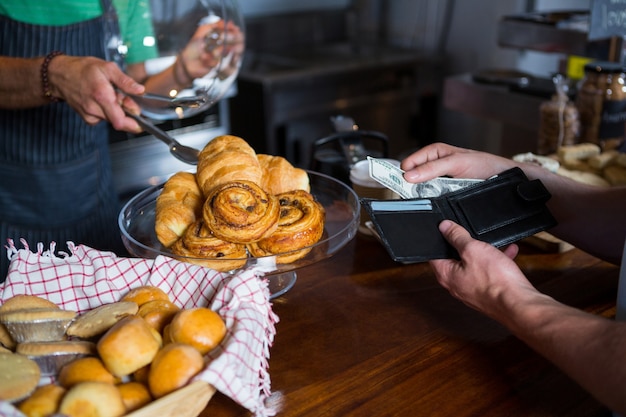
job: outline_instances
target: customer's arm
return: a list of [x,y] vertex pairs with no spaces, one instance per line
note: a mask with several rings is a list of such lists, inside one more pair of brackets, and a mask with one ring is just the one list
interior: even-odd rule
[[626,238],[626,222],[624,218],[623,211],[626,206],[626,187],[617,187],[605,188],[586,185],[558,175],[536,165],[519,163],[509,159],[487,153],[464,149],[441,143],[437,143],[423,148],[406,158],[402,163],[406,179],[411,182],[422,182],[438,176],[448,175],[452,177],[485,179],[515,166],[521,167],[530,179],[540,179],[553,196],[548,203],[548,207],[558,221],[558,226],[550,230],[554,235],[589,253],[616,264],[620,262],[624,242]]
[[566,306],[537,291],[526,278],[512,259],[518,253],[515,245],[509,246],[502,252],[489,244],[472,239],[464,228],[446,220],[439,228],[447,239],[459,252],[461,260],[435,260],[430,262],[441,285],[449,290],[451,294],[468,305],[506,326],[512,333],[563,370],[599,400],[615,411],[626,414],[626,397],[622,394],[626,383],[626,323],[613,321]]

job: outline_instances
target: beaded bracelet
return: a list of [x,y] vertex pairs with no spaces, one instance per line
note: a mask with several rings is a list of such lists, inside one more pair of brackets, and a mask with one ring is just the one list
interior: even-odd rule
[[41,66],[41,76],[42,88],[43,96],[47,98],[52,102],[58,102],[62,100],[54,95],[53,97],[50,87],[48,75],[48,69],[50,62],[57,56],[65,54],[60,51],[52,51],[46,55],[43,62]]

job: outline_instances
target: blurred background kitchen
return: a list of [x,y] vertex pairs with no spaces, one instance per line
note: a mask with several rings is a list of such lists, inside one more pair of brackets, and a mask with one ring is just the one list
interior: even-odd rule
[[[313,2],[296,2],[289,0],[239,0],[246,25],[246,51],[236,84],[220,102],[202,114],[188,119],[170,121],[160,124],[182,142],[200,147],[215,135],[230,133],[243,137],[259,152],[284,155],[295,165],[309,168],[314,161],[313,143],[335,131],[329,118],[339,115],[351,116],[360,129],[383,132],[389,139],[389,157],[401,158],[420,146],[438,140],[462,146],[508,155],[536,150],[540,104],[553,94],[551,76],[568,64],[569,56],[586,54],[585,20],[592,0],[478,0],[474,1],[434,0],[320,0]],[[131,194],[180,169],[190,169],[169,156],[166,146],[152,138],[113,133],[111,143],[118,187],[121,195]],[[184,5],[185,0],[159,0],[163,11]],[[565,15],[555,14],[572,26],[562,30],[551,19],[556,11],[566,11]],[[516,84],[521,74],[532,74],[531,84],[511,86],[511,78]],[[549,36],[532,28],[549,28]],[[534,18],[547,18],[546,22],[537,23]]]

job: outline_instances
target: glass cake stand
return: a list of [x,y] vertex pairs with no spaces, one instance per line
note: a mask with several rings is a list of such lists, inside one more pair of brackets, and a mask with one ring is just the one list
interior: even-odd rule
[[[295,283],[297,278],[296,269],[306,266],[330,257],[346,245],[357,233],[359,222],[360,205],[358,197],[349,186],[327,175],[307,170],[310,179],[311,193],[324,207],[326,214],[323,238],[311,247],[311,251],[304,257],[294,262],[285,264],[276,263],[276,255],[258,258],[252,257],[246,258],[244,268],[260,264],[266,269],[271,268],[267,275],[270,298],[275,298],[287,292]],[[156,199],[161,192],[164,184],[148,188],[133,197],[124,205],[119,215],[118,222],[124,244],[131,255],[142,258],[154,259],[159,255],[167,256],[183,261],[193,262],[194,258],[175,256],[157,240],[155,229],[155,215]],[[212,260],[219,262],[219,257]],[[236,274],[236,270],[230,272]]]

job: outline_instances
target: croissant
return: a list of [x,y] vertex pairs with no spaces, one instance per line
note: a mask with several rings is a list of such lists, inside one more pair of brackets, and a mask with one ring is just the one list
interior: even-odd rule
[[258,154],[257,157],[263,172],[260,185],[266,191],[271,194],[275,195],[294,190],[299,190],[310,191],[309,177],[305,170],[295,167],[286,159],[280,156],[275,156],[264,154]]
[[230,135],[223,135],[215,138],[208,143],[200,152],[196,175],[197,182],[206,197],[212,188],[228,182],[237,181],[249,181],[260,184],[262,176],[262,170],[255,151],[244,139]]
[[169,178],[164,185],[162,192],[156,199],[155,216],[155,230],[157,238],[165,247],[169,247],[184,233],[188,226],[201,216],[201,211],[204,199],[196,181],[194,174],[187,172],[178,172]]
[[247,245],[248,250],[252,256],[259,257],[277,255],[277,263],[285,264],[293,262],[307,255],[315,244],[321,239],[324,231],[325,211],[322,205],[309,193],[303,190],[295,190],[277,195],[280,205],[280,213],[277,230],[267,238]]
[[227,242],[215,237],[212,233],[205,225],[201,218],[189,226],[183,236],[172,245],[171,250],[173,254],[185,257],[184,261],[211,268],[218,271],[225,272],[240,268],[244,266],[248,256],[245,245]]
[[257,241],[268,236],[275,231],[278,225],[279,209],[279,203],[276,197],[267,193],[256,183],[248,181],[237,181],[225,183],[212,188],[203,206],[202,216],[207,226],[215,236],[226,241],[246,244]]

